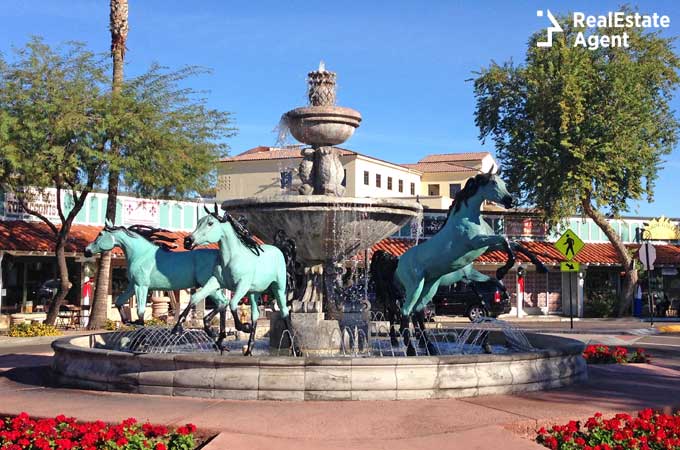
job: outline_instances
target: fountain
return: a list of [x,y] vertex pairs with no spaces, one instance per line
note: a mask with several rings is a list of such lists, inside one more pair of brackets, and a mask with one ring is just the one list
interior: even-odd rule
[[[361,114],[351,108],[336,106],[336,73],[326,70],[322,61],[317,71],[309,72],[307,79],[309,106],[296,108],[282,115],[281,128],[287,128],[295,139],[310,146],[301,150],[302,161],[298,171],[302,184],[299,189],[299,195],[287,195],[226,200],[221,207],[231,214],[246,216],[251,231],[268,242],[273,242],[276,235],[282,232],[295,241],[298,260],[303,266],[301,288],[295,295],[292,304],[292,320],[296,343],[306,354],[327,354],[331,351],[340,352],[343,347],[344,328],[359,328],[367,337],[370,305],[367,301],[339,302],[340,280],[344,272],[343,261],[391,235],[423,212],[421,205],[413,201],[343,197],[345,189],[343,185],[344,170],[336,147],[350,138],[361,121]],[[271,320],[270,346],[278,348],[282,341],[288,343],[287,337],[283,335],[284,325],[275,313]]]
[[[290,296],[294,336],[285,330],[276,314],[271,318],[269,337],[256,340],[252,356],[241,355],[242,340],[227,339],[225,352],[220,352],[203,330],[189,330],[177,336],[167,328],[151,328],[64,338],[54,342],[53,369],[55,384],[79,388],[149,394],[245,400],[371,400],[461,397],[527,391],[567,385],[588,378],[582,343],[570,339],[534,333],[524,333],[504,322],[487,319],[468,327],[429,330],[431,345],[416,348],[416,356],[409,356],[403,343],[393,347],[381,316],[372,312],[363,292],[364,279],[348,287],[342,283],[346,260],[375,244],[423,214],[419,203],[404,200],[343,197],[343,169],[335,146],[347,140],[362,121],[358,111],[335,105],[336,74],[322,66],[308,74],[309,106],[294,109],[284,114],[281,123],[298,141],[310,146],[302,150],[299,172],[302,183],[298,194],[228,200],[221,205],[229,214],[246,216],[249,230],[268,243],[282,236],[295,241],[301,282]],[[301,349],[303,357],[290,356],[291,343]]]

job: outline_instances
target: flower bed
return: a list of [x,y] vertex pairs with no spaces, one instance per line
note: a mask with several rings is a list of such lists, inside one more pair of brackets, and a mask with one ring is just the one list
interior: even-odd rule
[[62,334],[56,327],[40,323],[21,323],[10,327],[8,335],[11,337],[26,337],[49,336],[58,336]]
[[589,364],[604,364],[617,363],[621,364],[630,363],[650,363],[650,356],[642,349],[638,349],[630,354],[625,347],[619,347],[611,348],[605,345],[599,344],[594,345],[588,345],[583,353],[583,356]]
[[7,417],[0,421],[0,448],[11,450],[31,449],[36,450],[140,450],[144,449],[159,450],[187,450],[194,449],[196,445],[194,435],[196,428],[192,423],[173,429],[160,425],[153,425],[149,423],[140,424],[133,418],[127,419],[116,425],[108,425],[101,421],[91,422],[79,422],[72,418],[61,415],[47,419],[32,419],[26,412],[14,417]]
[[597,413],[588,419],[583,426],[578,421],[571,421],[565,425],[556,425],[548,430],[541,428],[537,433],[537,442],[553,450],[613,450],[636,449],[644,450],[671,449],[680,449],[680,414],[669,415],[646,409],[639,412],[636,417],[621,413],[609,419],[604,419],[601,413]]

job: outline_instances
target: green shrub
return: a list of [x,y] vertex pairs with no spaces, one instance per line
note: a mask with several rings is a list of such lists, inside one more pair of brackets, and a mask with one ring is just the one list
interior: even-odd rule
[[58,329],[53,326],[40,323],[24,323],[12,326],[11,325],[9,332],[9,336],[14,337],[26,337],[49,336],[58,336],[62,334]]
[[618,300],[615,294],[609,291],[593,291],[588,294],[585,306],[585,313],[586,317],[611,317],[613,314]]

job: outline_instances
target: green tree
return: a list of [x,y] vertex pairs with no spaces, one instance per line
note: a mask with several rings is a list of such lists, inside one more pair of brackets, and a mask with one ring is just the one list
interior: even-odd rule
[[[628,210],[630,200],[653,199],[654,184],[665,155],[669,154],[676,142],[679,124],[668,105],[679,80],[677,72],[680,62],[673,49],[673,40],[636,28],[625,29],[629,36],[629,47],[588,49],[574,44],[579,33],[588,33],[585,29],[574,28],[567,17],[559,18],[564,32],[554,34],[552,48],[536,47],[537,39],[545,41],[545,31],[533,35],[529,41],[524,64],[492,64],[480,72],[474,82],[476,101],[475,121],[480,130],[480,138],[493,140],[510,189],[527,205],[538,207],[547,223],[553,228],[571,215],[582,214],[591,218],[603,231],[613,245],[626,273],[618,313],[623,314],[629,309],[638,275],[631,255],[607,219]],[[624,30],[600,28],[595,31],[601,35],[621,34]]]
[[[4,189],[14,194],[25,211],[46,223],[54,235],[55,253],[61,285],[57,296],[48,313],[47,324],[54,324],[59,308],[71,287],[65,253],[65,246],[73,221],[104,170],[105,162],[102,158],[106,143],[105,133],[108,102],[105,87],[106,77],[104,68],[95,55],[75,44],[68,46],[60,55],[39,40],[33,40],[25,48],[17,50],[17,60],[11,63],[1,62],[0,68],[0,179]],[[29,205],[33,197],[52,187],[56,189],[58,221],[53,221]],[[71,202],[63,202],[65,192],[70,194]]]
[[[214,177],[214,162],[226,154],[225,138],[234,134],[229,113],[208,108],[204,99],[181,84],[189,77],[203,71],[190,67],[171,72],[155,65],[146,73],[123,84],[119,93],[113,96],[107,73],[110,67],[107,61],[85,50],[82,44],[71,44],[54,50],[38,39],[34,39],[24,48],[18,49],[13,61],[0,61],[0,181],[5,189],[17,195],[25,210],[47,224],[54,233],[56,257],[62,282],[57,298],[48,314],[48,323],[54,323],[59,307],[71,287],[64,249],[72,224],[91,190],[101,186],[111,170],[119,171],[125,190],[143,195],[157,197],[180,197],[206,188]],[[55,223],[30,207],[30,197],[48,188],[56,188],[59,221]],[[69,203],[62,202],[62,192],[69,192]],[[111,148],[121,149],[116,154]]]

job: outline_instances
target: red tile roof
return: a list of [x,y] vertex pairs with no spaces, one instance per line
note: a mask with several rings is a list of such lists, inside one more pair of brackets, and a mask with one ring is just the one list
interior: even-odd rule
[[428,155],[420,160],[419,163],[449,162],[469,161],[480,160],[489,155],[489,152],[458,152],[460,153],[437,154]]
[[[303,147],[302,145],[283,148],[260,146],[246,151],[238,155],[221,159],[221,161],[226,162],[248,161],[265,160],[301,158],[300,152]],[[357,153],[352,151],[336,147],[338,149],[341,156],[356,155]]]
[[475,173],[480,172],[476,169],[461,165],[447,162],[420,162],[413,164],[401,164],[401,166],[411,169],[415,169],[424,173],[460,172],[468,172]]
[[[32,252],[54,252],[53,235],[49,228],[42,222],[8,221],[0,221],[0,250]],[[586,243],[583,249],[574,260],[583,264],[600,265],[621,265],[612,245],[608,243]],[[66,252],[71,253],[82,253],[87,245],[96,239],[102,227],[77,224],[73,226],[66,245]],[[554,265],[564,260],[552,243],[535,241],[522,241],[523,245],[532,252],[545,264]],[[387,251],[397,256],[401,255],[414,245],[415,241],[407,239],[387,238],[374,245],[372,251],[382,250]],[[680,245],[656,244],[657,265],[680,265]],[[477,259],[478,263],[496,264],[503,263],[507,260],[505,253],[497,249],[486,253]],[[175,239],[177,246],[173,251],[182,251],[184,238],[189,232],[174,231],[162,234]],[[529,263],[528,258],[518,253],[517,260],[522,263]],[[113,253],[122,257],[122,252],[117,248]],[[637,250],[638,245],[629,245],[630,250]],[[217,244],[211,244],[209,248],[217,248]],[[360,260],[363,254],[356,255]]]
[[[10,221],[0,221],[0,250],[32,252],[54,252],[54,237],[48,226],[42,222]],[[77,224],[73,225],[66,244],[66,253],[82,253],[87,245],[95,240],[102,228],[98,226]],[[174,239],[177,246],[173,251],[183,251],[183,238],[191,233],[178,231],[174,232],[160,233],[163,235]],[[116,248],[113,253],[118,256],[123,256],[122,250]],[[207,247],[217,248],[217,243]]]
[[[612,245],[608,243],[586,243],[583,249],[574,260],[583,264],[598,265],[621,265]],[[555,265],[564,260],[562,256],[550,242],[522,241],[523,246],[536,255],[541,262],[548,265]],[[406,239],[387,238],[372,247],[372,251],[382,250],[387,251],[397,256],[401,255],[413,245],[415,241]],[[658,265],[680,265],[680,245],[662,245],[656,245]],[[485,253],[475,261],[479,263],[495,264],[504,263],[507,259],[506,254],[499,250],[494,250]],[[529,259],[521,254],[517,254],[517,261],[523,263],[530,263]],[[629,245],[630,249],[635,249],[639,246]]]

